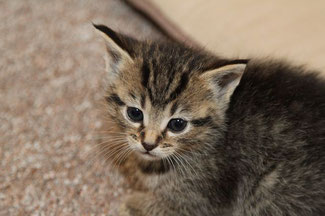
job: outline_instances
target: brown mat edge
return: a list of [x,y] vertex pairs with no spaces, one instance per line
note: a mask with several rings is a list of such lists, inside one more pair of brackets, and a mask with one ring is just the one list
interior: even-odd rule
[[123,0],[123,1],[144,18],[150,22],[159,31],[169,39],[173,41],[182,43],[188,46],[195,48],[200,48],[201,46],[193,39],[188,35],[186,34],[176,25],[165,16],[158,7],[151,2],[147,0]]

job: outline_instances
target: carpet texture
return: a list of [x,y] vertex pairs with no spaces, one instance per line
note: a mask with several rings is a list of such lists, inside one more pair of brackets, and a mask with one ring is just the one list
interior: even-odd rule
[[104,160],[100,160],[92,149],[100,142],[102,126],[104,120],[99,111],[102,94],[103,80],[105,76],[103,55],[105,51],[102,40],[95,32],[90,22],[103,23],[137,38],[157,38],[161,37],[153,27],[122,2],[115,0],[61,0],[55,1],[33,0],[8,0],[0,2],[0,169],[0,215],[115,215],[120,201],[129,191],[123,180],[110,170]]

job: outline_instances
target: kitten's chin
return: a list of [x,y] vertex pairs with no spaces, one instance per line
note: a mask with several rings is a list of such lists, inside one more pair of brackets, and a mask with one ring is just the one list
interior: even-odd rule
[[149,152],[143,152],[137,151],[137,155],[142,159],[150,161],[158,160],[163,159],[159,156],[157,156]]

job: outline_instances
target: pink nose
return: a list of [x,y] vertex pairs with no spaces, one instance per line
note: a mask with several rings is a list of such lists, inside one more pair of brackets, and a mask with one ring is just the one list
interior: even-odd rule
[[158,146],[157,144],[154,144],[142,142],[142,144],[146,151],[147,149],[148,152],[152,150]]

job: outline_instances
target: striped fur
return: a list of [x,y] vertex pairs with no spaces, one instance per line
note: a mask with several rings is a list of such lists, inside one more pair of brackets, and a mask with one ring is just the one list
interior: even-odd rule
[[[289,215],[325,215],[325,144],[325,82],[314,73],[299,67],[293,67],[283,62],[254,60],[232,60],[219,58],[200,50],[195,50],[179,44],[164,42],[139,41],[113,31],[105,26],[94,25],[104,36],[110,60],[108,64],[107,107],[106,112],[109,119],[109,136],[113,139],[103,149],[110,154],[110,160],[117,164],[118,168],[138,191],[126,198],[119,215],[151,216],[176,215],[182,216],[197,215],[253,215],[257,216],[276,215],[282,216]],[[182,132],[173,132],[167,126],[170,120],[178,118],[186,120],[187,124]],[[142,111],[144,116],[142,122],[132,122],[127,113],[127,107],[135,107]],[[153,143],[156,147],[148,153],[145,149],[143,143]],[[113,140],[124,140],[118,144]]]

